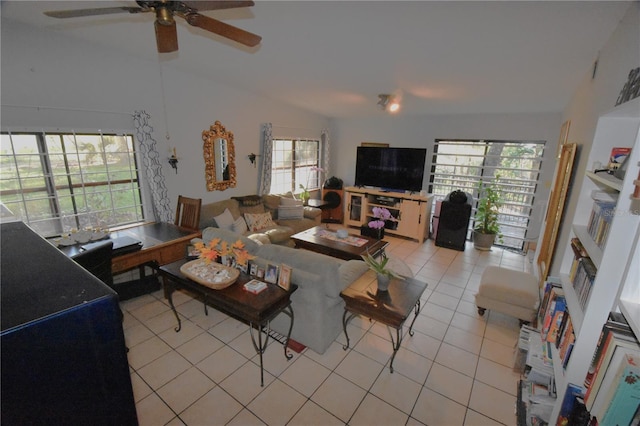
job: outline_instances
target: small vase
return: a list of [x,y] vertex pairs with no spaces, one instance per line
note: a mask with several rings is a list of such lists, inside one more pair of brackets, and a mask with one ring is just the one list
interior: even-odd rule
[[378,291],[384,292],[388,290],[391,279],[391,277],[387,275],[378,273],[377,276],[377,283]]
[[373,238],[379,239],[380,241],[383,237],[384,239],[384,234],[385,228],[372,228],[368,226],[364,225],[366,226],[361,226],[361,235],[363,236],[367,236]]

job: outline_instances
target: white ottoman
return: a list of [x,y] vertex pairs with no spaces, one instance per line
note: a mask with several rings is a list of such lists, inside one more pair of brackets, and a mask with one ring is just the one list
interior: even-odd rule
[[496,266],[488,266],[482,275],[478,292],[475,296],[476,305],[478,309],[478,313],[482,316],[487,309],[495,311],[518,318],[523,323],[534,321],[539,303],[539,290],[536,277],[532,274]]

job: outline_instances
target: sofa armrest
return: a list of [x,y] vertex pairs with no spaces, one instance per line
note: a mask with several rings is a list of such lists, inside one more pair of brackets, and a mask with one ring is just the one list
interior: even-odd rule
[[315,219],[320,216],[322,212],[321,209],[313,207],[305,206],[303,216],[310,219]]

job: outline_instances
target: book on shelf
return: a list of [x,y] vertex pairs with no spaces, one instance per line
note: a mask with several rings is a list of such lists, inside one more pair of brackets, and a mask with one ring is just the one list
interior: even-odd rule
[[589,257],[583,257],[577,262],[577,266],[575,274],[572,279],[572,285],[575,291],[583,311],[585,309],[588,303],[589,297],[593,288],[593,284],[597,273],[597,269],[595,265]]
[[556,342],[556,346],[558,349],[559,358],[562,363],[563,368],[566,368],[573,346],[575,342],[575,336],[573,323],[569,314],[565,315],[565,320],[561,328],[561,333],[560,333]]
[[557,345],[556,343],[558,340],[559,332],[565,319],[569,315],[566,312],[566,300],[559,297],[556,302],[555,312],[553,314],[549,328],[546,338],[547,342],[551,342]]
[[597,418],[602,419],[600,423],[604,425],[629,425],[633,419],[640,404],[640,352],[634,353],[626,353],[620,360],[618,364],[611,366],[616,368],[611,385],[603,395],[597,397],[591,414]]
[[[584,383],[586,389],[585,398],[585,402],[587,409],[593,413],[594,409],[600,409],[602,401],[601,389],[605,394],[613,379],[611,371],[613,366],[617,365],[625,354],[640,353],[640,345],[636,339],[632,332],[626,332],[605,323],[593,358]],[[598,404],[594,405],[599,398],[601,400]]]
[[551,292],[550,292],[552,288],[555,288],[562,292],[562,286],[561,282],[559,278],[552,277],[548,277],[548,278],[544,285],[543,296],[542,300],[538,309],[537,316],[537,324],[542,325],[544,320],[544,316],[546,312],[548,305]]
[[578,268],[580,262],[582,258],[589,258],[588,254],[586,250],[580,240],[576,237],[571,239],[570,246],[574,254],[574,259],[573,259],[570,271],[569,276],[570,281],[573,282],[575,278]]
[[555,342],[555,337],[551,339],[550,330],[553,334],[555,330],[557,333],[557,328],[560,324],[564,312],[566,308],[566,300],[564,295],[564,291],[560,288],[552,287],[550,293],[546,311],[543,317],[541,332],[542,338],[546,341],[551,342]]
[[556,425],[588,426],[589,416],[583,401],[583,392],[580,386],[569,383],[566,390],[560,409]]
[[594,200],[592,209],[587,227],[587,231],[598,247],[603,248],[607,238],[616,206],[616,202],[600,201]]
[[612,172],[618,169],[624,161],[630,154],[632,149],[631,147],[615,147],[612,148],[607,167],[611,173]]

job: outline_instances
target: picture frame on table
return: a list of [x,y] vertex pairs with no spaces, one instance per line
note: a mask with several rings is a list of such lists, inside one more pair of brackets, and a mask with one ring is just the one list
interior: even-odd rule
[[280,268],[280,272],[278,281],[278,285],[282,288],[287,291],[290,289],[292,269],[289,265],[281,264]]
[[257,263],[252,262],[251,264],[250,262],[249,273],[250,275],[255,276],[256,276],[258,271],[258,267]]
[[263,280],[265,273],[265,269],[261,267],[259,267],[257,268],[256,277]]
[[242,272],[246,274],[248,271],[248,262],[243,265],[238,263],[236,263],[236,268]]
[[277,284],[278,280],[278,275],[279,269],[278,265],[276,265],[268,263],[266,267],[264,279],[267,283]]
[[189,244],[186,248],[186,259],[189,260],[194,260],[199,258],[200,254],[200,252],[196,249],[194,245]]

